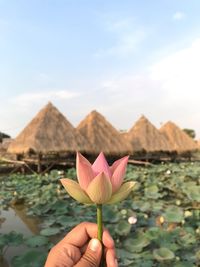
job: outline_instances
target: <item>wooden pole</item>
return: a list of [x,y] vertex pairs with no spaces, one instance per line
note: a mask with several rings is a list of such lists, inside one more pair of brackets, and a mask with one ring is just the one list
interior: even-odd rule
[[42,169],[41,158],[42,160],[42,154],[40,153],[38,154],[38,158],[37,171],[39,173],[41,173]]

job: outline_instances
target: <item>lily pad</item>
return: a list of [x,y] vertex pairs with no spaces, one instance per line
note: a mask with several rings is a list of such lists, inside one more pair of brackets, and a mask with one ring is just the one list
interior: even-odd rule
[[118,211],[113,210],[113,207],[109,206],[105,206],[104,211],[103,209],[103,214],[104,222],[113,223],[115,223],[119,221],[120,219],[120,217],[118,213],[116,212]]
[[189,199],[193,201],[197,201],[200,202],[200,186],[194,185],[195,186],[191,186],[185,189],[185,192]]
[[165,213],[163,215],[164,217],[167,222],[180,222],[184,219],[184,215],[183,211],[180,207],[174,206],[169,207],[167,208]]
[[129,234],[131,229],[131,224],[127,223],[129,222],[124,221],[120,221],[117,225],[115,229],[115,231],[118,235],[123,236],[125,236]]
[[17,256],[12,259],[12,266],[15,267],[28,267],[26,266],[33,267],[39,267],[44,266],[45,261],[47,256],[45,252],[41,253],[41,251],[32,250],[25,253],[25,254],[21,256]]
[[117,249],[117,255],[121,260],[121,258],[134,259],[135,257],[136,256],[132,253],[131,253],[124,249]]
[[145,237],[145,235],[141,233],[142,234],[137,234],[139,235],[133,238],[128,238],[124,243],[124,247],[130,252],[138,252],[142,251],[142,249],[150,244],[149,238]]
[[168,248],[162,247],[163,248],[156,249],[153,251],[153,255],[156,260],[159,261],[171,260],[175,258],[175,257],[174,253],[170,250]]
[[182,246],[186,247],[192,244],[195,244],[197,241],[195,236],[196,235],[188,232],[187,232],[183,234],[178,241]]
[[149,228],[149,229],[145,234],[146,237],[150,240],[158,239],[161,234],[161,229],[157,227],[153,227]]
[[152,185],[150,186],[145,188],[145,195],[149,198],[156,199],[160,197],[160,194],[158,193],[159,189],[156,185]]
[[35,236],[33,236],[27,239],[26,239],[25,243],[30,247],[38,247],[46,245],[49,242],[47,237],[39,235]]
[[177,263],[173,266],[176,267],[196,267],[194,264],[188,261],[181,261]]
[[53,228],[47,228],[40,231],[40,234],[44,236],[50,236],[58,234],[60,232],[60,228],[56,227],[51,227]]
[[7,234],[0,234],[0,247],[9,246],[17,246],[22,244],[23,242],[23,235],[15,232],[13,231]]

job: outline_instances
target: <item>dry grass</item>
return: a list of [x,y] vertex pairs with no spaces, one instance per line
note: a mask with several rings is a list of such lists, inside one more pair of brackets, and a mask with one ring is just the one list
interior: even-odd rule
[[51,103],[48,103],[32,120],[25,128],[8,147],[8,152],[10,153],[19,154],[31,152],[46,154],[52,152],[71,152],[78,151],[87,152],[88,143],[84,139],[71,124]]
[[89,143],[90,141],[90,153],[93,154],[97,154],[102,151],[106,154],[109,155],[119,155],[130,153],[132,149],[130,143],[126,140],[125,139],[101,114],[96,111],[92,111],[89,115],[87,115],[85,119],[81,121],[77,128],[77,129],[85,138]]
[[173,150],[169,143],[166,139],[150,121],[144,116],[142,116],[133,126],[128,132],[123,134],[129,141],[132,145],[132,147],[133,151],[138,152],[142,151],[149,152],[154,152],[169,151]]
[[163,125],[160,129],[160,131],[165,137],[173,148],[173,150],[177,151],[179,153],[187,152],[189,151],[193,151],[197,149],[197,145],[193,139],[191,138],[175,124],[172,122],[167,122],[167,123]]
[[[8,147],[8,153],[21,154],[32,152],[46,154],[53,152],[54,153],[61,153],[66,152],[73,153],[77,151],[93,155],[95,155],[102,151],[108,155],[118,155],[131,154],[142,151],[149,152],[173,152],[175,151],[179,153],[183,152],[192,151],[197,149],[197,144],[185,133],[177,126],[171,122],[166,123],[159,131],[148,119],[142,116],[127,133],[119,133],[101,114],[96,111],[92,111],[78,126],[76,130],[69,121],[49,102],[32,120]],[[200,140],[198,146],[200,149]]]
[[199,151],[200,149],[200,140],[197,141],[197,147]]

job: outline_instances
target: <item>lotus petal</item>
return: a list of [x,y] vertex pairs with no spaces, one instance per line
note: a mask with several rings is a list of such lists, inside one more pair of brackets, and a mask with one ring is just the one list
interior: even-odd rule
[[90,199],[82,189],[78,183],[72,180],[67,178],[62,178],[64,179],[60,179],[61,182],[64,187],[71,197],[78,201],[78,202],[88,204],[92,203],[92,201]]
[[129,156],[127,156],[117,161],[112,165],[114,170],[114,171],[110,180],[111,180],[113,193],[115,193],[120,187],[123,182],[124,176],[125,176],[126,168],[128,161]]
[[124,183],[118,191],[113,195],[112,195],[111,199],[105,204],[113,204],[117,202],[119,202],[125,199],[129,194],[132,190],[136,183],[136,182],[131,181],[133,182],[128,182]]
[[115,170],[121,162],[121,161],[125,160],[123,159],[130,156],[126,156],[122,158],[115,161],[114,162],[112,165],[111,167],[110,165],[110,169],[112,175],[113,174]]
[[97,175],[102,172],[103,172],[109,177],[111,177],[111,173],[110,168],[102,151],[96,159],[92,166],[92,170],[94,171],[95,175]]
[[112,186],[109,178],[108,178],[103,172],[101,173],[95,177],[89,185],[86,192],[92,201],[97,204],[102,204],[106,202],[111,198],[112,192]]
[[89,184],[95,176],[93,170],[92,171],[92,166],[88,160],[83,156],[79,153],[77,151],[76,166],[78,180],[80,185],[83,190],[86,190]]

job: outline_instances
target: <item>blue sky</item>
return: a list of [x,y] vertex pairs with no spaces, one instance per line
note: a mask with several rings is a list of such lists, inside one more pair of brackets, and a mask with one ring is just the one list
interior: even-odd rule
[[117,129],[129,129],[142,114],[146,115],[155,126],[159,128],[162,123],[171,120],[178,124],[181,128],[193,128],[200,139],[200,126],[199,122],[200,106],[200,77],[199,73],[200,65],[200,0],[194,0],[128,0],[121,1],[117,0],[48,0],[44,1],[34,0],[25,1],[15,0],[0,0],[0,130],[10,134],[15,137],[31,119],[48,101],[52,101],[69,120],[75,126],[93,109],[99,110]]

